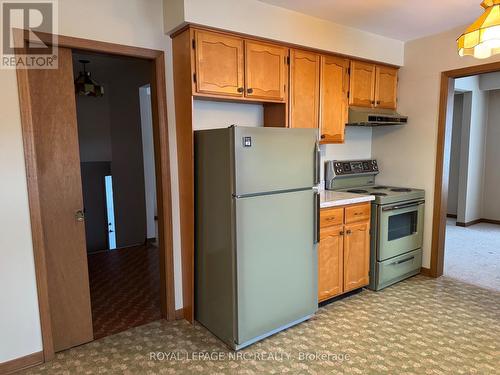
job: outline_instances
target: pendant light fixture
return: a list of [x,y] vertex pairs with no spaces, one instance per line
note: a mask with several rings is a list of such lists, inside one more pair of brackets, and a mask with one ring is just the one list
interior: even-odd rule
[[104,87],[91,78],[91,73],[86,71],[86,65],[91,61],[87,60],[78,60],[83,66],[83,71],[81,71],[75,81],[75,94],[80,95],[98,97],[103,96],[104,92]]
[[457,40],[458,48],[458,52],[460,56],[472,56],[481,59],[487,58],[495,54],[500,53],[500,0],[484,0],[480,5],[485,9],[483,14],[471,25],[465,31]]

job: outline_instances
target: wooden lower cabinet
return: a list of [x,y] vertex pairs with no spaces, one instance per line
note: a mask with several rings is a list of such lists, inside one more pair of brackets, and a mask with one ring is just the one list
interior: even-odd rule
[[343,262],[344,272],[344,280],[343,284],[345,293],[346,292],[368,285],[369,281],[369,269],[370,247],[370,236],[369,232],[370,226],[369,222],[365,222],[360,224],[346,225],[345,228],[344,256]]
[[[341,294],[360,288],[369,284],[370,236],[370,214],[371,205],[367,203],[337,208],[322,209],[320,213],[320,220],[322,224],[320,232],[320,241],[318,249],[318,301],[321,302]],[[334,209],[337,217],[342,217],[342,222],[335,221],[335,225],[327,226],[326,216],[332,215]],[[364,215],[355,215],[360,212]],[[345,211],[341,215],[339,211]]]
[[338,226],[322,229],[319,234],[321,239],[318,251],[318,299],[321,301],[342,293],[343,289],[343,264],[344,243],[343,226]]

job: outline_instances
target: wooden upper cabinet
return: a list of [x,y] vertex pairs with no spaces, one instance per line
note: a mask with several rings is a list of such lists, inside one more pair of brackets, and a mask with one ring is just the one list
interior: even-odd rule
[[344,254],[344,292],[360,288],[369,284],[370,240],[370,222],[364,222],[359,224],[345,225],[345,231]]
[[397,93],[398,73],[398,69],[389,67],[381,66],[376,66],[376,73],[375,100],[375,106],[379,108],[396,109],[397,105]]
[[349,65],[349,60],[342,58],[330,56],[321,56],[320,106],[320,121],[321,143],[342,143],[344,140],[344,133],[348,112],[348,95],[349,75],[348,71]]
[[373,64],[352,60],[350,64],[350,89],[349,104],[353,106],[372,107],[375,103],[374,94],[375,90],[376,66]]
[[321,239],[318,249],[318,300],[321,301],[328,299],[343,292],[343,260],[344,244],[343,225],[321,229],[320,235]]
[[195,72],[196,76],[195,80],[196,92],[208,94],[215,94],[239,97],[243,97],[244,93],[244,44],[243,39],[222,34],[195,30]]
[[285,97],[288,72],[287,66],[288,48],[266,43],[251,41],[245,41],[245,97],[254,98],[266,100],[285,101]]
[[320,55],[314,53],[292,49],[290,53],[290,127],[295,128],[318,128],[319,102],[320,68]]

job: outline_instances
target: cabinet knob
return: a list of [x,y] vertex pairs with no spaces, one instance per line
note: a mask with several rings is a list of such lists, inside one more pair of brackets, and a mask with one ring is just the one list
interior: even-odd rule
[[252,94],[253,92],[253,88],[248,88],[247,91],[248,94]]
[[352,230],[347,230],[346,234],[348,235],[352,234]]
[[375,103],[378,105],[382,102],[379,100]]
[[321,139],[324,139],[325,137],[325,135],[323,133],[321,136]]
[[238,87],[237,90],[237,92],[242,93],[244,90],[244,88],[242,87]]
[[340,231],[339,234],[341,236],[342,236],[346,233],[344,231]]
[[371,101],[371,104],[374,105],[375,103],[375,101]]

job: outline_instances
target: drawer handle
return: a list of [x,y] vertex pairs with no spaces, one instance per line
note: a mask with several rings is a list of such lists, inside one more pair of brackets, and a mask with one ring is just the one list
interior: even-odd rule
[[362,212],[356,212],[355,211],[354,216],[362,215],[364,213]]
[[391,263],[390,265],[398,265],[404,263],[405,263],[414,259],[416,257],[412,256],[411,257],[403,259],[403,260],[396,261]]
[[326,220],[328,221],[335,220],[335,217],[327,217]]

